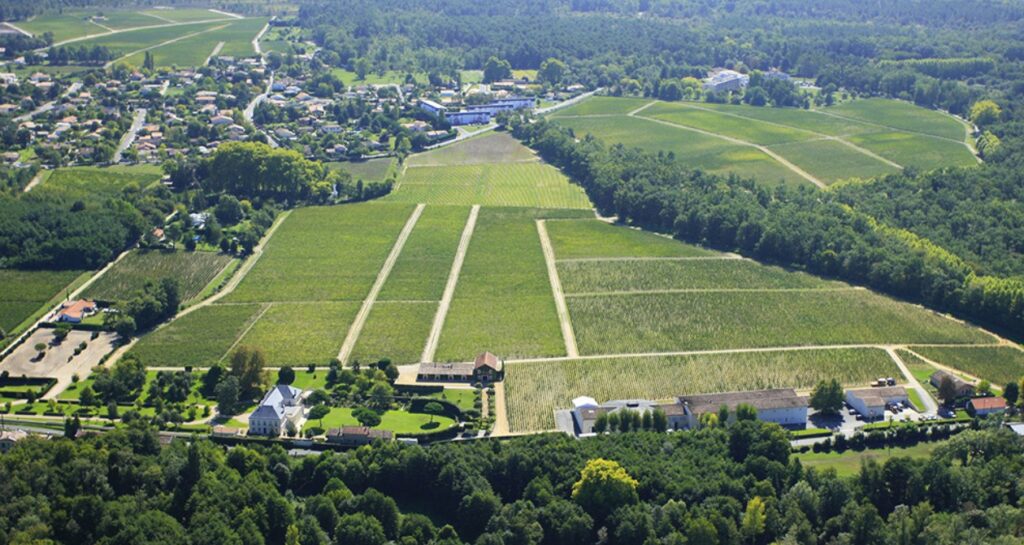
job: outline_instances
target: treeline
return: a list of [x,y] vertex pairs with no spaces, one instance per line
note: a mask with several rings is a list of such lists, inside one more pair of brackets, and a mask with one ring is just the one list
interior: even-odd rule
[[280,203],[321,203],[349,199],[358,200],[374,198],[387,194],[391,189],[391,183],[369,184],[353,183],[350,175],[344,171],[330,169],[321,163],[305,159],[300,153],[254,142],[231,142],[220,145],[215,153],[199,161],[189,160],[168,161],[163,167],[177,189],[182,190],[197,187],[208,193],[226,193],[241,199],[269,200]]
[[671,234],[678,239],[752,256],[758,259],[804,269],[812,273],[837,278],[968,318],[1015,335],[1024,330],[1024,279],[978,275],[966,261],[928,240],[903,229],[889,226],[829,195],[808,187],[768,189],[736,177],[725,178],[680,166],[671,154],[655,154],[619,146],[608,147],[590,137],[578,141],[570,130],[542,121],[526,124],[513,119],[513,133],[583,187],[602,214],[619,216],[620,221]]
[[53,48],[49,50],[47,59],[51,65],[66,65],[74,62],[92,64],[101,64],[115,58],[113,52],[107,47],[98,45],[90,46],[83,45],[79,46],[70,45]]
[[[162,449],[154,431],[136,421],[117,431],[80,439],[25,440],[0,459],[0,543],[95,543],[103,545],[285,545],[461,545],[573,545],[604,544],[729,545],[750,544],[950,545],[962,543],[1015,543],[1024,535],[1021,525],[1022,442],[1007,430],[965,431],[921,459],[895,457],[882,464],[868,460],[854,479],[839,478],[834,471],[809,470],[790,457],[787,435],[777,426],[751,422],[666,435],[646,432],[603,436],[581,441],[557,434],[492,441],[449,443],[427,447],[380,443],[350,452],[292,458],[279,446],[239,446],[227,450],[208,441],[175,441]],[[125,369],[124,386],[133,386],[138,374]]]

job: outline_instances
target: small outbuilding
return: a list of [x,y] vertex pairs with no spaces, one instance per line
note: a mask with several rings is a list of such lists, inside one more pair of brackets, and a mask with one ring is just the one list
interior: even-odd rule
[[971,399],[967,406],[968,412],[975,416],[986,416],[992,414],[1001,414],[1006,410],[1007,406],[1006,400],[1001,397],[983,397]]
[[874,419],[883,417],[887,406],[894,403],[910,403],[906,390],[898,385],[889,387],[879,387],[846,390],[846,403],[849,405],[866,419]]

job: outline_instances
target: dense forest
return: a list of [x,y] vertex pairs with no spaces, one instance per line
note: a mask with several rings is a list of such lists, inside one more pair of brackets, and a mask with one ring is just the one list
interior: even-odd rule
[[176,441],[162,449],[154,432],[137,422],[120,431],[78,439],[26,440],[0,458],[0,544],[59,543],[206,545],[379,545],[474,544],[483,545],[654,545],[811,544],[891,545],[1017,544],[1024,534],[1024,512],[1018,505],[1024,494],[1024,447],[1009,430],[964,431],[937,447],[929,459],[894,458],[881,465],[869,461],[855,478],[838,478],[834,472],[805,469],[790,454],[787,436],[777,425],[744,420],[728,427],[667,435],[645,432],[611,435],[580,442],[561,434],[424,447],[380,443],[349,452],[294,458],[280,447],[238,446],[227,450],[208,441]]

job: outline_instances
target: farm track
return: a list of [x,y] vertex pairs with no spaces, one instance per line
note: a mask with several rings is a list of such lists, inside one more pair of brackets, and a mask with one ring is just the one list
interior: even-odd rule
[[725,254],[716,256],[678,256],[674,257],[666,256],[644,257],[602,257],[570,258],[556,259],[555,263],[576,263],[599,262],[643,261],[706,261],[729,260],[744,260],[745,258],[736,254]]
[[338,354],[338,358],[343,364],[347,362],[355,346],[362,329],[375,301],[395,264],[403,248],[425,207],[425,204],[418,204],[410,216],[395,242],[387,258],[381,268],[374,283],[364,301],[351,326]]
[[251,330],[256,324],[274,305],[274,303],[263,303],[259,312],[238,336],[221,357],[218,361],[223,362],[234,349],[238,346],[241,341]]
[[892,346],[884,349],[888,355],[898,367],[905,378],[910,387],[917,391],[920,398],[925,405],[924,415],[936,415],[938,412],[938,406],[931,396],[910,371]]
[[753,118],[730,112],[716,110],[687,103],[679,103],[684,107],[695,110],[732,117],[743,120],[756,122],[778,127],[795,130],[815,135],[820,138],[816,140],[830,140],[843,144],[860,153],[898,169],[902,170],[903,166],[846,140],[840,136],[835,136],[822,133],[815,131],[781,123]]
[[227,18],[221,17],[207,20],[180,22],[173,22],[164,24],[150,25],[113,30],[114,31],[87,35],[69,39],[58,42],[46,47],[41,48],[35,51],[44,51],[48,49],[82,41],[134,31],[155,29],[179,26],[196,25],[207,23],[222,22],[233,22],[235,18]]
[[613,296],[645,295],[656,294],[701,293],[765,293],[788,292],[825,292],[848,291],[863,291],[867,288],[852,286],[854,287],[784,288],[688,288],[641,290],[624,290],[600,292],[580,292],[566,294],[566,297],[590,297]]
[[553,296],[555,303],[567,356],[571,358],[578,357],[578,348],[564,293],[557,270],[554,251],[547,232],[544,220],[537,220],[536,225],[543,251]]
[[641,116],[632,116],[638,119],[642,119],[668,126],[702,134],[727,141],[739,145],[755,148],[769,156],[796,174],[822,189],[826,189],[827,185],[819,179],[810,174],[766,146],[761,145],[721,134],[663,120]]
[[510,428],[507,416],[504,382],[499,381],[494,383],[494,425],[491,432],[492,436],[498,437],[510,435]]
[[184,35],[153,45],[130,52],[105,64],[103,68],[107,68],[132,56],[169,45],[207,33],[221,30],[229,26],[226,24]]
[[438,305],[432,327],[421,356],[421,362],[432,362],[434,358],[449,308],[451,304],[461,271],[475,227],[479,213],[480,205],[473,205],[463,230],[441,300]]
[[220,40],[215,46],[210,54],[203,63],[203,67],[209,65],[212,60],[218,55],[226,44],[226,43]]

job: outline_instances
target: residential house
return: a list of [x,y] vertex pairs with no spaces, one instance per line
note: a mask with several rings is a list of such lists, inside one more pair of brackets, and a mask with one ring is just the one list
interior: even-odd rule
[[888,386],[847,390],[845,395],[846,403],[866,419],[874,419],[883,417],[887,406],[897,402],[909,404],[907,392],[902,386]]
[[88,300],[72,300],[63,303],[55,315],[53,321],[58,322],[75,323],[79,323],[86,317],[96,312],[97,307],[94,301]]
[[678,430],[687,427],[686,417],[680,403],[671,403],[663,404],[652,401],[639,399],[625,400],[614,400],[599,404],[591,397],[581,396],[572,400],[573,408],[571,412],[575,426],[578,435],[585,435],[594,433],[594,425],[602,415],[625,411],[631,411],[643,413],[661,410],[666,416],[668,430]]
[[486,383],[501,380],[503,373],[503,361],[497,356],[489,352],[485,352],[478,355],[472,363],[421,363],[418,372],[418,381],[475,381]]
[[1006,410],[1007,406],[1006,400],[1001,397],[982,397],[980,398],[974,398],[968,403],[967,408],[969,413],[975,416],[986,416],[992,414],[1001,414]]
[[420,109],[432,114],[433,115],[439,115],[447,113],[447,108],[438,103],[428,99],[420,99],[419,104]]
[[953,383],[956,393],[957,398],[973,396],[974,387],[972,384],[953,374],[943,370],[937,370],[930,376],[929,381],[931,385],[938,389],[941,385],[944,379],[949,378]]
[[289,422],[297,429],[302,415],[302,410],[300,397],[302,390],[291,386],[278,384],[266,393],[256,410],[249,417],[249,434],[254,435],[261,435],[275,437],[280,436],[282,432],[287,430],[287,426]]

